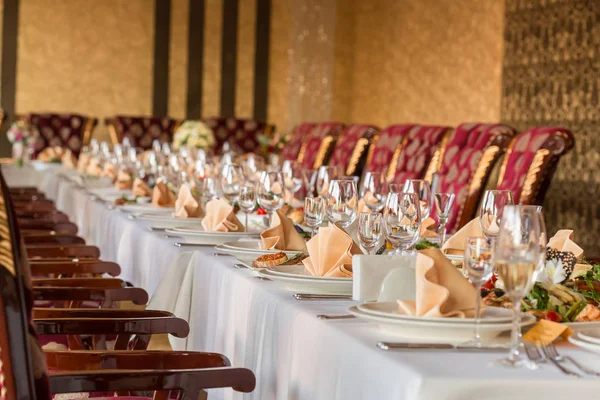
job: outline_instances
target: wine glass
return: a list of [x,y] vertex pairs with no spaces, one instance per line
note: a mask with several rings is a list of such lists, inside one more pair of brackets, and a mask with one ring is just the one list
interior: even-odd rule
[[284,203],[284,182],[282,174],[278,172],[270,172],[264,171],[261,176],[258,188],[258,199],[259,205],[269,214],[269,226],[271,226],[272,217],[272,213],[282,207]]
[[429,217],[432,205],[432,201],[431,190],[429,182],[425,180],[415,179],[410,179],[405,181],[403,188],[403,192],[410,193],[416,193],[419,198],[420,209],[422,221]]
[[401,193],[405,190],[403,190],[404,185],[396,183],[390,183],[388,186],[390,194],[391,193]]
[[304,219],[307,226],[311,228],[311,237],[314,237],[316,229],[323,223],[325,212],[325,200],[321,197],[316,197],[308,196],[305,198],[304,215]]
[[480,208],[479,222],[484,235],[489,238],[496,237],[498,234],[500,222],[501,221],[504,207],[510,205],[514,204],[512,194],[512,192],[508,190],[487,190],[484,195]]
[[444,247],[443,246],[446,240],[446,226],[450,213],[455,197],[455,193],[434,193],[434,197],[439,225],[438,228],[438,234],[440,238],[440,247]]
[[329,185],[329,190],[326,196],[326,211],[328,219],[332,224],[339,224],[342,228],[346,228],[352,224],[356,219],[358,206],[357,201],[357,193],[356,182],[349,180],[332,180]]
[[254,183],[258,183],[260,179],[262,172],[266,170],[266,166],[264,160],[256,156],[251,156],[243,163],[243,167],[246,179]]
[[245,213],[245,227],[246,231],[249,231],[248,222],[248,214],[256,210],[256,186],[253,182],[248,182],[241,186],[239,196],[239,206],[241,210]]
[[217,179],[211,176],[207,176],[202,182],[202,193],[201,198],[204,208],[208,202],[218,197],[219,187],[218,189],[219,184]]
[[416,193],[402,193],[394,192],[388,194],[388,198],[384,207],[383,218],[386,237],[394,249],[396,253],[403,254],[407,254],[409,249],[417,242],[420,233],[421,221],[419,199]]
[[472,237],[468,237],[466,243],[463,267],[466,272],[468,277],[476,289],[474,310],[475,326],[474,336],[472,340],[466,343],[467,346],[472,346],[481,347],[482,345],[479,329],[480,318],[481,290],[482,285],[490,279],[492,275],[494,265],[492,261],[494,243],[494,239],[490,238]]
[[306,196],[314,196],[319,194],[316,191],[318,170],[303,169],[303,177],[304,185],[306,192]]
[[287,203],[291,203],[294,198],[296,193],[301,189],[303,183],[304,177],[304,172],[299,163],[294,161],[286,160],[282,166],[282,173],[284,180],[285,187],[288,192],[287,198]]
[[381,172],[367,172],[361,186],[361,192],[360,194],[367,207],[373,212],[378,212],[382,210],[385,204],[387,193],[387,185],[384,177]]
[[493,255],[493,259],[495,264],[498,278],[503,285],[505,293],[511,300],[513,307],[513,319],[510,351],[507,358],[498,361],[499,364],[512,367],[525,367],[536,368],[535,364],[523,357],[521,352],[520,325],[521,300],[529,293],[536,279],[539,269],[540,259],[544,256],[545,250],[540,244],[541,233],[540,226],[540,213],[533,208],[514,206],[505,206],[502,213],[502,217]]
[[338,178],[339,174],[339,168],[334,166],[321,166],[318,170],[317,175],[316,186],[315,188],[319,196],[324,197],[326,196],[329,190],[329,186],[331,181]]
[[221,177],[221,188],[224,195],[231,205],[234,205],[235,201],[236,201],[240,191],[240,188],[244,182],[244,175],[243,170],[241,166],[236,164],[227,164],[223,166]]
[[376,249],[381,237],[382,231],[382,218],[380,213],[376,212],[376,213],[363,212],[359,214],[358,229],[358,238],[362,247],[366,250],[367,254],[371,254],[374,249]]

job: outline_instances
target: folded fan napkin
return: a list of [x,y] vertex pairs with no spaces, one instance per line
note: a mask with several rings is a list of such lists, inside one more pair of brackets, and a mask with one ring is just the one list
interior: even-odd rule
[[182,218],[200,218],[204,217],[205,213],[197,199],[193,195],[189,186],[185,184],[180,187],[177,198],[175,204],[175,217]]
[[428,217],[421,224],[421,229],[420,233],[421,237],[428,239],[430,238],[434,238],[438,235],[435,229],[435,222],[432,218]]
[[572,252],[576,258],[580,259],[583,255],[583,249],[574,242],[574,234],[573,230],[559,230],[553,237],[549,239],[548,243],[548,247],[564,252]]
[[285,215],[281,210],[277,210],[272,219],[271,226],[263,232],[261,234],[260,249],[294,250],[298,250],[302,251],[306,249],[306,245],[304,240],[296,230],[293,221]]
[[468,223],[448,239],[442,248],[443,252],[447,254],[463,254],[466,246],[466,241],[468,237],[484,237],[483,231],[481,229],[478,218],[475,218]]
[[176,198],[167,185],[163,180],[158,180],[153,190],[152,197],[152,205],[156,207],[166,207],[164,208],[174,207]]
[[86,172],[87,167],[90,161],[90,157],[88,154],[84,153],[82,155],[81,153],[77,162],[77,170],[82,173]]
[[118,173],[117,178],[115,182],[115,187],[120,190],[127,190],[131,189],[133,185],[133,181],[131,176],[128,172],[121,169]]
[[55,146],[51,147],[48,147],[41,151],[37,157],[38,161],[47,162],[53,162],[60,161],[62,156],[64,153],[64,149],[59,146]]
[[416,273],[416,301],[398,300],[399,310],[407,315],[430,317],[447,317],[462,318],[473,317],[474,313],[473,299],[477,290],[457,269],[444,255],[439,249],[432,249],[421,250],[417,256]]
[[103,172],[103,170],[98,159],[94,157],[95,158],[91,158],[86,168],[86,173],[91,176],[101,176]]
[[306,271],[311,275],[316,276],[341,277],[352,277],[352,256],[356,254],[363,254],[359,247],[346,232],[335,224],[329,227],[321,227],[317,235],[312,238],[307,244],[309,257],[303,260]]
[[220,199],[216,199],[208,202],[206,206],[205,218],[202,221],[202,225],[206,231],[219,232],[244,232],[244,227],[236,217],[232,206],[227,201]]
[[77,159],[70,149],[67,149],[62,156],[61,159],[62,166],[67,169],[73,169],[75,168],[77,163]]
[[106,162],[104,165],[103,170],[103,175],[112,179],[114,181],[113,182],[117,179],[117,175],[116,170],[114,164],[110,162]]
[[135,178],[132,188],[132,195],[136,197],[149,197],[152,195],[152,191],[148,185],[141,179],[139,178]]

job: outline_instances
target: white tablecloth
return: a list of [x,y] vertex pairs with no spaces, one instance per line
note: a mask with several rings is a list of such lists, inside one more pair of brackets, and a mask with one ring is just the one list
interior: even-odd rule
[[[329,399],[521,399],[595,396],[600,388],[600,381],[591,378],[577,379],[564,376],[549,364],[536,371],[519,369],[515,370],[489,366],[489,362],[503,355],[498,353],[438,352],[386,352],[375,348],[378,341],[390,339],[369,323],[358,320],[318,320],[316,314],[343,314],[352,301],[297,301],[280,283],[257,280],[252,271],[233,268],[234,258],[213,255],[215,250],[208,248],[183,251],[173,245],[176,240],[166,238],[160,232],[151,232],[146,223],[129,219],[127,214],[107,208],[104,204],[93,201],[84,192],[51,172],[33,172],[40,187],[56,200],[57,207],[67,213],[80,227],[80,233],[87,241],[101,247],[102,258],[119,263],[123,269],[122,278],[146,289],[151,296],[149,308],[168,310],[187,320],[192,328],[189,338],[172,340],[173,348],[219,352],[229,357],[233,365],[252,369],[257,376],[257,388],[252,394],[244,395],[228,390],[210,391],[210,398],[289,399],[306,400]],[[560,349],[584,363],[600,371],[600,356],[574,348]],[[4,171],[10,184],[18,184],[22,181],[12,169]]]

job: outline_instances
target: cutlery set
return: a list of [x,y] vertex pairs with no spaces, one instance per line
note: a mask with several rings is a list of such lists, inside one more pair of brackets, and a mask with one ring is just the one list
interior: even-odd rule
[[582,378],[582,374],[568,367],[573,366],[584,374],[593,376],[600,377],[600,373],[590,368],[583,365],[570,356],[560,356],[555,346],[551,343],[547,345],[537,345],[526,343],[525,346],[526,353],[530,361],[531,361],[537,365],[548,361],[561,371],[563,374],[575,377]]

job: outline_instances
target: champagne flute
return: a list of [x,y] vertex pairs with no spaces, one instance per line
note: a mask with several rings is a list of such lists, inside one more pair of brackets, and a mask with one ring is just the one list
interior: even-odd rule
[[512,192],[508,190],[487,190],[484,195],[484,197],[480,207],[479,220],[480,225],[483,232],[486,237],[490,238],[497,237],[504,207],[510,205],[514,205]]
[[282,207],[284,203],[284,182],[282,174],[278,172],[270,172],[264,171],[261,176],[257,192],[259,205],[269,214],[269,222],[268,226],[271,226],[273,212]]
[[338,224],[344,229],[351,225],[356,219],[358,206],[357,201],[357,193],[356,182],[349,180],[332,180],[329,186],[329,190],[326,196],[326,209],[328,220],[333,224]]
[[241,210],[245,213],[245,227],[247,233],[249,231],[248,222],[248,214],[256,210],[256,186],[253,182],[248,182],[241,186],[239,196],[239,206]]
[[540,228],[540,215],[535,209],[516,206],[506,206],[504,208],[493,256],[498,278],[503,285],[505,293],[511,300],[513,307],[513,320],[511,336],[511,347],[507,358],[498,361],[499,364],[512,367],[525,367],[536,368],[535,363],[530,362],[521,354],[520,323],[521,301],[530,291],[536,279],[541,258],[544,254],[545,250],[540,244],[541,233]]
[[420,209],[422,221],[429,217],[432,205],[432,201],[431,190],[429,182],[425,180],[417,179],[410,179],[405,181],[403,189],[403,192],[410,193],[416,193],[419,198]]
[[434,193],[434,197],[439,225],[438,228],[438,235],[440,238],[440,247],[444,247],[443,246],[446,240],[446,226],[450,213],[455,197],[455,193]]
[[413,193],[400,193],[394,192],[389,194],[384,208],[383,217],[386,238],[398,254],[407,254],[409,249],[416,243],[419,237],[421,225],[421,221],[419,201],[417,194]]
[[311,228],[311,238],[315,236],[315,231],[322,223],[324,219],[325,209],[325,200],[321,197],[315,197],[309,196],[305,198],[304,215],[305,222],[307,226]]
[[469,279],[474,285],[476,289],[474,310],[475,326],[474,336],[472,340],[466,343],[467,346],[472,346],[481,347],[482,345],[479,329],[480,318],[481,292],[481,286],[491,278],[493,271],[493,266],[492,257],[493,253],[494,239],[477,237],[468,237],[466,243],[464,261],[463,266]]
[[364,212],[359,214],[358,231],[358,238],[361,245],[365,250],[367,254],[371,254],[374,249],[376,249],[382,234],[382,218],[380,213],[374,213]]
[[221,188],[224,195],[231,205],[234,205],[235,201],[236,201],[240,191],[240,188],[244,182],[244,175],[243,170],[241,166],[236,164],[225,164],[223,168],[221,176]]
[[380,172],[367,172],[361,186],[361,192],[360,194],[367,207],[373,212],[380,212],[383,208],[385,204],[387,193],[387,183],[382,173]]

